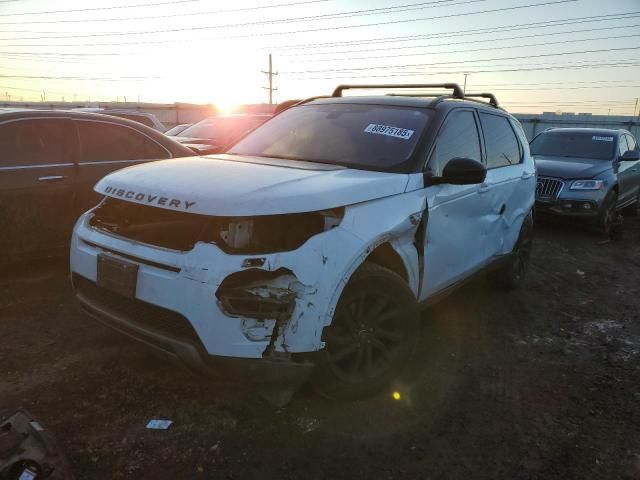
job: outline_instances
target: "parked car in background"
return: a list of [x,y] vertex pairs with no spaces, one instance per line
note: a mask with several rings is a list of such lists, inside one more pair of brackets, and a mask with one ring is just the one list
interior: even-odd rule
[[[497,106],[497,100],[490,94],[465,95],[457,84],[422,85],[451,92],[435,98],[404,96],[341,96],[347,86],[338,87],[331,97],[309,99],[281,112],[230,147],[227,154],[136,166],[107,176],[95,188],[105,199],[77,221],[71,246],[71,273],[79,303],[97,319],[204,372],[230,363],[249,376],[254,371],[258,381],[296,386],[309,377],[316,389],[327,397],[345,399],[366,396],[387,386],[399,373],[420,343],[418,308],[437,300],[479,273],[490,272],[496,285],[507,290],[520,285],[526,272],[532,243],[535,169],[526,138],[517,120]],[[492,105],[473,99],[489,96]]]
[[111,116],[132,120],[164,133],[167,129],[154,114],[143,112],[138,110],[122,109],[111,109],[95,107],[89,107],[85,108],[78,108],[73,110],[92,113],[99,113]]
[[623,210],[636,215],[640,204],[640,150],[636,140],[630,132],[623,130],[580,128],[554,128],[538,134],[531,142],[530,147],[536,163],[538,174],[536,194],[536,211],[541,214],[578,218],[595,224],[603,234],[609,235],[618,211]]
[[180,124],[175,126],[164,132],[166,136],[176,136],[181,133],[181,132],[193,124]]
[[27,254],[31,257],[50,254],[67,248],[73,223],[79,214],[98,202],[102,196],[93,191],[94,184],[107,174],[124,167],[151,160],[193,156],[192,151],[153,129],[132,121],[98,114],[78,112],[1,109],[0,114],[0,226],[0,263],[18,260]]
[[202,155],[223,152],[225,148],[232,144],[244,135],[271,118],[272,114],[230,114],[211,117],[194,124],[182,131],[176,140]]

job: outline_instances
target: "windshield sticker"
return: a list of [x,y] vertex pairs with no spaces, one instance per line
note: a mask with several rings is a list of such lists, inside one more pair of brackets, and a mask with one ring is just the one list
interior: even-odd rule
[[597,141],[613,142],[613,137],[607,136],[609,137],[599,136],[592,136],[592,140]]
[[369,124],[364,131],[366,133],[376,134],[389,136],[406,140],[410,139],[413,134],[414,134],[414,130],[410,130],[391,126],[375,124]]

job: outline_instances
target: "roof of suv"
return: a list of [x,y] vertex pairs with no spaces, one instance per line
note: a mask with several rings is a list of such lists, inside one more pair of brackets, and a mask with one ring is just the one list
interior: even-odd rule
[[493,112],[498,112],[508,113],[501,109],[494,107],[487,103],[479,101],[467,100],[445,97],[422,97],[406,95],[377,95],[375,96],[359,96],[337,97],[324,97],[315,99],[309,102],[309,104],[334,104],[338,103],[357,104],[369,104],[407,107],[418,108],[434,108],[449,109],[461,106],[461,105],[483,109]]
[[554,133],[562,132],[571,133],[580,133],[595,134],[616,135],[624,133],[629,133],[625,130],[621,129],[591,128],[580,128],[576,127],[574,128],[552,128],[548,129],[541,133],[553,132]]

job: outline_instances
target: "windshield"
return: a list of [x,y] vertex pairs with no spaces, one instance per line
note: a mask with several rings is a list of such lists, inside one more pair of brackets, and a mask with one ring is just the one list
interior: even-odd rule
[[203,120],[187,128],[181,132],[180,136],[187,137],[208,139],[219,145],[225,145],[229,144],[268,119],[270,117],[264,116],[251,116],[247,117],[241,116],[236,117],[214,117]]
[[430,111],[394,106],[349,104],[304,105],[286,110],[230,148],[229,154],[283,158],[351,166],[358,168],[380,170],[397,170],[409,160],[428,121]]
[[533,140],[530,146],[532,155],[569,157],[608,160],[614,158],[615,138],[612,134],[587,132],[550,132],[541,134]]

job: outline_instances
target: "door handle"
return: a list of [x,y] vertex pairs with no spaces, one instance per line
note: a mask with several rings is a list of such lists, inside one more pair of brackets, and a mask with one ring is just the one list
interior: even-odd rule
[[51,176],[47,176],[39,177],[37,180],[40,182],[54,182],[62,180],[67,178],[67,176],[61,175],[55,175]]
[[482,194],[488,192],[490,189],[489,185],[485,183],[482,184],[481,183],[477,190],[479,194]]
[[523,174],[521,176],[521,180],[527,180],[533,177],[535,175],[532,173],[523,172]]

